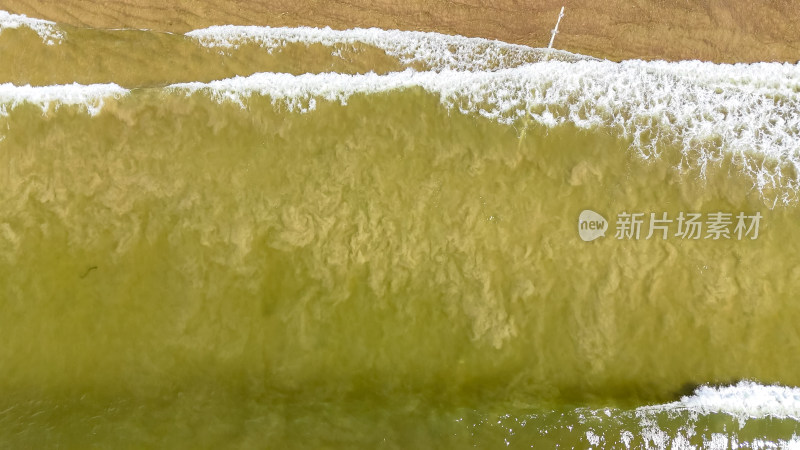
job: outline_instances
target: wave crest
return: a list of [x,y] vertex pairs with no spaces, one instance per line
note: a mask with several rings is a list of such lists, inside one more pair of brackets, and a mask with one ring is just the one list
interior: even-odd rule
[[775,189],[782,191],[774,202],[790,203],[800,186],[800,97],[800,65],[766,63],[747,65],[719,65],[694,61],[677,63],[634,61],[618,63],[607,61],[582,61],[572,62],[548,61],[491,72],[466,72],[447,70],[436,72],[418,72],[410,70],[385,75],[307,74],[296,76],[285,74],[263,73],[205,83],[179,83],[167,88],[191,93],[202,91],[220,101],[241,102],[252,95],[267,96],[293,110],[307,112],[315,109],[317,99],[345,103],[356,93],[368,94],[412,87],[420,87],[439,96],[443,106],[511,125],[535,123],[545,127],[554,127],[570,123],[580,128],[606,128],[631,141],[632,147],[645,159],[657,157],[665,144],[682,148],[683,166],[699,169],[703,174],[709,164],[731,156],[744,161],[743,168],[752,178],[760,191]]
[[590,57],[559,50],[542,49],[481,38],[474,38],[430,32],[387,30],[375,28],[365,29],[333,30],[329,28],[239,26],[227,25],[195,30],[185,34],[206,47],[228,49],[235,49],[242,45],[256,44],[270,52],[290,44],[320,44],[330,47],[364,44],[381,49],[407,66],[423,65],[427,70],[441,71],[445,70],[474,71],[497,70],[547,60],[574,61],[595,59]]
[[63,30],[59,29],[55,22],[39,19],[29,18],[25,15],[10,14],[6,11],[0,10],[0,34],[5,29],[15,29],[21,27],[25,27],[29,28],[38,34],[46,45],[53,45],[57,43],[61,43],[66,36]]

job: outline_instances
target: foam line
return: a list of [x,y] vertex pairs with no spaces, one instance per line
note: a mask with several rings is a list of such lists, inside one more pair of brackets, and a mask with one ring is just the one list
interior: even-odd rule
[[364,44],[383,49],[388,55],[398,58],[403,64],[410,65],[417,63],[425,64],[430,70],[490,70],[513,67],[528,63],[549,59],[570,61],[595,59],[590,57],[557,50],[542,49],[481,38],[473,38],[429,32],[390,30],[374,28],[364,29],[334,30],[330,28],[241,26],[225,25],[191,31],[185,34],[206,47],[230,49],[245,44],[257,44],[270,52],[289,44],[320,44],[328,46]]
[[[550,127],[571,123],[581,128],[605,127],[632,141],[633,146],[644,158],[658,157],[660,144],[677,145],[684,149],[687,160],[703,169],[726,151],[744,157],[750,153],[761,154],[800,171],[800,65],[770,63],[726,65],[689,61],[676,63],[635,61],[616,63],[608,61],[582,61],[572,62],[549,61],[491,72],[469,72],[446,70],[438,72],[418,72],[410,70],[382,75],[371,74],[355,75],[331,73],[298,75],[263,73],[205,83],[180,83],[167,88],[191,93],[201,91],[220,101],[242,102],[252,95],[267,96],[291,110],[312,111],[319,99],[344,103],[354,94],[369,94],[413,87],[419,87],[438,95],[444,106],[509,124],[527,121]],[[750,171],[759,189],[778,186],[798,190],[798,179],[782,177],[780,171],[751,167]]]
[[800,420],[800,388],[775,385],[763,385],[750,381],[741,381],[735,385],[718,387],[704,386],[698,387],[692,395],[682,397],[679,401],[662,405],[650,406],[639,408],[641,412],[675,411],[688,411],[703,415],[722,413],[738,418],[742,427],[747,419],[754,418],[758,419],[763,418],[788,419]]
[[29,18],[25,15],[10,14],[6,11],[0,10],[0,35],[4,29],[15,29],[21,27],[28,27],[37,33],[47,45],[53,45],[62,41],[65,37],[65,33],[57,27],[55,22],[39,19]]
[[10,111],[22,104],[26,103],[38,105],[44,113],[54,104],[56,108],[61,105],[82,105],[91,116],[99,113],[102,108],[104,99],[115,98],[125,95],[130,91],[115,84],[104,84],[82,85],[76,83],[68,85],[34,86],[27,85],[17,86],[10,83],[0,84],[0,116],[7,116]]

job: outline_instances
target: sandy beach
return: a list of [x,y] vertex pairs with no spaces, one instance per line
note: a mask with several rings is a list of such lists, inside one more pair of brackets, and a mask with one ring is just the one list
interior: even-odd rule
[[90,2],[78,0],[54,2],[43,0],[0,0],[0,9],[11,12],[73,25],[106,28],[142,28],[174,32],[182,32],[217,24],[330,27],[340,29],[359,27],[430,31],[496,39],[537,47],[546,47],[560,7],[567,6],[554,47],[574,52],[615,60],[640,58],[674,60],[696,59],[716,62],[799,61],[800,55],[800,9],[790,0],[764,2],[708,0],[665,0],[659,1],[627,0],[540,1],[498,0],[492,2],[476,0],[396,0],[304,1],[178,0],[166,6],[159,0],[137,0]]

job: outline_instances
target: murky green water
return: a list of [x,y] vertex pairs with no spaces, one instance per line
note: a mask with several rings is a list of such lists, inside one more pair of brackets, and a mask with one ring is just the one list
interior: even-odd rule
[[[0,85],[0,147],[0,444],[16,448],[184,448],[391,448],[610,447],[769,446],[797,444],[798,424],[792,415],[800,399],[789,387],[799,385],[800,261],[797,250],[800,212],[790,200],[795,176],[792,152],[765,157],[757,140],[747,152],[726,151],[726,136],[698,140],[694,148],[669,137],[675,127],[665,122],[638,134],[622,133],[617,125],[585,127],[577,119],[553,126],[521,116],[506,124],[485,113],[504,91],[501,85],[481,86],[484,97],[461,96],[449,103],[425,84],[368,90],[357,83],[391,83],[375,74],[352,78],[268,77],[246,95],[207,85],[198,91],[167,84],[220,79],[259,72],[383,74],[421,66],[365,44],[340,44],[346,55],[322,44],[288,44],[272,52],[254,44],[220,50],[203,46],[188,37],[147,32],[62,29],[65,34],[53,46],[25,27],[0,32]],[[728,384],[743,379],[784,385],[782,409],[737,414],[670,404],[704,383]],[[675,235],[679,213],[731,213],[730,237],[685,239]],[[650,221],[645,219],[639,239],[617,239],[615,226],[622,212],[666,213],[671,220],[668,239],[646,238]],[[725,90],[752,83],[756,94],[794,112],[799,90],[791,77],[770,92],[770,81],[724,81]],[[609,221],[607,236],[588,243],[579,238],[577,216],[589,208]],[[22,88],[74,83],[118,83],[120,91],[85,97],[88,87]],[[737,238],[734,228],[737,214],[761,215],[758,233]],[[785,133],[796,151],[798,128],[788,116],[758,136]],[[303,91],[305,84],[355,86],[347,96]],[[563,115],[558,106],[532,106],[528,113]],[[577,114],[584,118],[605,107],[597,101]],[[445,72],[422,72],[435,81]],[[774,174],[771,185],[757,177]]]

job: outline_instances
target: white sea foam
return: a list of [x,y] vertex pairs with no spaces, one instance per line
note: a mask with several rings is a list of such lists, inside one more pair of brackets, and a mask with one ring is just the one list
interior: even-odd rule
[[[216,99],[243,103],[252,95],[266,96],[291,110],[312,111],[319,100],[346,103],[349,97],[417,87],[437,95],[446,107],[520,127],[531,123],[549,127],[571,124],[581,128],[604,128],[632,141],[632,147],[645,158],[657,157],[666,144],[684,149],[683,167],[704,168],[728,154],[740,160],[760,191],[772,191],[773,199],[785,203],[795,200],[800,183],[800,65],[770,63],[726,65],[688,61],[671,63],[636,61],[612,62],[483,39],[430,33],[360,29],[340,31],[302,27],[284,28],[221,26],[192,31],[187,35],[204,45],[228,48],[250,42],[272,49],[293,43],[320,43],[328,46],[363,44],[375,46],[409,64],[420,62],[433,70],[421,72],[409,70],[379,76],[374,74],[352,75],[331,73],[298,75],[265,73],[204,83],[182,83],[169,86],[168,90],[190,93],[202,91]],[[95,111],[104,95],[115,95],[120,86],[108,90],[75,86],[34,88],[24,96],[69,101],[91,93],[89,111]],[[59,32],[51,22],[0,12],[0,27],[30,26],[45,37]],[[0,100],[2,111],[25,91],[25,87],[3,86],[6,92]]]
[[24,15],[11,14],[6,11],[0,10],[0,34],[5,29],[15,29],[21,27],[28,27],[37,33],[47,45],[53,45],[62,41],[65,37],[65,33],[59,29],[56,23],[49,21],[40,19],[30,18]]
[[419,62],[431,70],[492,70],[513,67],[546,59],[570,61],[595,59],[590,57],[557,50],[539,49],[499,41],[430,32],[387,30],[375,28],[365,29],[333,30],[328,27],[324,28],[298,27],[294,28],[226,25],[190,31],[187,35],[207,47],[229,49],[245,44],[257,44],[270,52],[290,44],[320,44],[332,47],[363,44],[379,48],[408,66]]
[[[552,437],[554,430],[560,436],[571,436],[570,440],[585,448],[632,448],[689,450],[694,449],[769,449],[800,448],[800,439],[797,432],[800,427],[796,414],[800,400],[797,388],[758,385],[749,381],[733,386],[720,388],[702,387],[677,402],[629,409],[609,408],[596,409],[581,407],[571,410],[534,410],[523,416],[508,414],[486,416],[472,422],[471,429],[496,429],[511,437],[515,435],[515,430],[533,424],[547,424],[536,429],[542,438]],[[717,414],[726,414],[739,421],[739,428],[724,417],[708,417]]]
[[634,61],[618,63],[607,61],[548,61],[497,71],[467,72],[460,71],[418,72],[410,70],[382,75],[371,74],[353,75],[331,73],[298,75],[263,73],[204,83],[180,83],[167,88],[191,93],[201,91],[220,101],[233,101],[241,104],[252,95],[266,96],[292,110],[306,112],[315,109],[318,99],[344,103],[355,94],[372,94],[417,86],[437,95],[446,107],[477,114],[502,123],[518,125],[533,122],[550,128],[570,123],[581,128],[605,127],[630,140],[644,158],[658,156],[662,144],[677,145],[684,149],[685,165],[703,169],[727,152],[752,163],[747,168],[759,189],[788,188],[777,201],[789,202],[800,185],[796,176],[786,176],[778,169],[762,167],[763,162],[751,157],[760,154],[783,168],[790,167],[800,174],[800,65],[770,63],[726,65],[690,61],[677,63]]
[[[641,407],[632,412],[638,422],[638,428],[632,435],[639,435],[643,440],[646,448],[664,449],[671,448],[686,449],[697,448],[690,441],[702,439],[702,448],[720,449],[735,448],[770,449],[800,449],[800,437],[793,435],[788,439],[769,440],[760,438],[745,439],[732,429],[722,433],[716,432],[709,434],[705,424],[700,418],[712,414],[726,414],[737,420],[741,430],[750,419],[800,420],[800,388],[781,386],[769,386],[743,380],[736,385],[720,387],[701,386],[691,395],[682,397],[679,401],[665,404]],[[683,424],[678,430],[671,429],[671,424],[662,429],[661,424],[676,423],[675,420]]]
[[735,385],[718,387],[704,386],[699,387],[692,395],[682,397],[679,401],[666,404],[639,408],[639,412],[686,411],[702,415],[717,413],[722,413],[730,415],[738,419],[741,427],[749,419],[754,418],[758,419],[763,418],[786,419],[800,420],[800,388],[774,385],[763,385],[748,381],[742,381]]
[[82,85],[76,83],[68,85],[34,86],[27,85],[17,86],[10,83],[0,84],[0,116],[7,116],[9,112],[24,103],[38,105],[44,113],[49,110],[52,104],[55,108],[61,105],[79,105],[85,108],[89,114],[95,115],[102,109],[104,101],[109,98],[117,98],[128,93],[129,91],[115,84],[104,84]]

